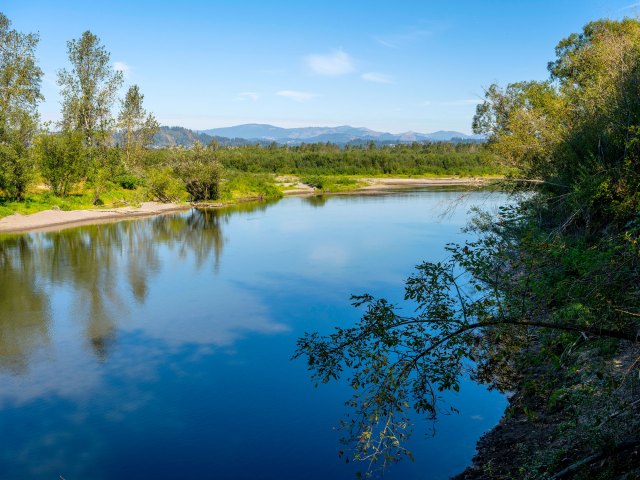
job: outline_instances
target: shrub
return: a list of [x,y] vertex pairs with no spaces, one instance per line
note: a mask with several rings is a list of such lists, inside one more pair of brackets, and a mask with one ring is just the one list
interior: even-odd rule
[[4,190],[9,196],[17,200],[22,200],[27,187],[34,175],[34,165],[32,160],[22,149],[18,149],[9,144],[0,144],[0,188]]
[[34,152],[39,162],[42,176],[45,181],[51,188],[54,194],[64,197],[72,186],[86,175],[88,166],[88,157],[86,149],[83,144],[82,135],[78,133],[65,132],[60,134],[48,134],[42,135],[36,139]]
[[205,201],[218,199],[220,195],[220,182],[222,174],[222,165],[217,161],[214,150],[203,147],[201,144],[196,144],[193,149],[179,152],[174,162],[174,170],[176,174],[183,182],[188,193],[193,201]]
[[184,193],[184,185],[172,175],[172,170],[168,166],[163,169],[150,169],[148,172],[146,189],[148,198],[165,203],[176,201],[181,199]]

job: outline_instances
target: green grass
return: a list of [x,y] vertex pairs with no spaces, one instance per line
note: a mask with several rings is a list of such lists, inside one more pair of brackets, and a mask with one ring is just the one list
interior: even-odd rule
[[33,190],[28,192],[24,201],[10,200],[4,197],[0,197],[0,218],[16,213],[27,215],[50,209],[55,207],[65,211],[74,210],[108,208],[119,207],[129,205],[137,205],[146,199],[142,187],[134,190],[128,190],[114,184],[109,184],[105,192],[100,195],[100,199],[105,203],[101,206],[93,205],[94,195],[92,188],[83,187],[79,188],[72,193],[64,197],[58,197],[47,191],[39,191]]
[[275,199],[283,197],[282,190],[275,185],[274,175],[265,174],[252,174],[244,172],[234,171],[226,171],[224,177],[221,187],[221,200],[226,201],[235,201],[247,198]]
[[336,192],[353,190],[364,185],[357,177],[349,176],[337,176],[315,175],[307,175],[300,178],[301,182],[314,188],[322,190],[326,192]]

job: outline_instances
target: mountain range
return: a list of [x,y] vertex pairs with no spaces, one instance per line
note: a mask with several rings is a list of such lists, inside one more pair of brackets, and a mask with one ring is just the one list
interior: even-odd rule
[[284,128],[266,124],[245,124],[236,126],[203,130],[201,132],[209,135],[230,138],[241,138],[249,140],[258,140],[275,141],[279,143],[317,143],[321,142],[344,143],[360,140],[366,140],[397,142],[430,141],[450,141],[454,139],[467,140],[483,140],[483,136],[473,135],[467,135],[463,133],[454,131],[439,131],[425,134],[411,131],[398,134],[375,131],[367,128],[353,127],[346,125],[334,127],[318,127]]
[[235,126],[196,131],[180,127],[171,127],[163,126],[160,131],[154,138],[154,147],[181,146],[189,147],[196,141],[207,144],[214,139],[221,145],[269,144],[273,142],[289,145],[299,145],[303,143],[332,143],[340,145],[353,144],[365,144],[372,141],[378,144],[386,144],[420,142],[481,142],[485,140],[481,135],[469,135],[454,131],[438,131],[431,133],[406,132],[398,134],[375,131],[367,128],[347,126],[323,127],[284,128],[266,124],[245,124]]

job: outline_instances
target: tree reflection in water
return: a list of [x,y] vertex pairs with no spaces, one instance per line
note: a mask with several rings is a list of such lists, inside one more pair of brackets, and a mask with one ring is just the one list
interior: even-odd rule
[[104,361],[115,338],[118,320],[127,313],[127,302],[123,295],[122,285],[126,285],[137,303],[143,304],[148,296],[150,279],[160,271],[162,256],[158,253],[162,248],[177,249],[181,259],[191,256],[195,259],[197,270],[209,265],[217,272],[220,267],[221,254],[225,244],[223,225],[232,214],[248,214],[267,209],[269,204],[245,204],[229,209],[192,210],[186,213],[159,216],[148,219],[79,227],[54,233],[40,233],[0,237],[0,369],[21,374],[27,369],[29,355],[49,344],[49,324],[52,320],[51,302],[53,290],[58,286],[65,286],[72,294],[70,317],[82,325],[85,338],[97,357]]

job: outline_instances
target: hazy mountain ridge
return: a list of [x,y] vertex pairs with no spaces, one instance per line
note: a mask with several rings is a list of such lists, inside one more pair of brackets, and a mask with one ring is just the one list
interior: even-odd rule
[[340,139],[342,144],[354,140],[370,140],[408,142],[415,141],[449,141],[455,138],[463,140],[485,140],[482,136],[465,134],[461,132],[451,131],[439,131],[431,133],[405,132],[398,134],[394,134],[387,132],[380,132],[361,127],[353,127],[346,125],[334,127],[318,127],[284,128],[266,124],[245,124],[234,126],[204,130],[200,132],[210,135],[231,138],[242,138],[250,140],[259,140],[276,141],[280,143],[288,143],[299,141],[311,143],[333,138]]
[[157,148],[178,146],[189,147],[197,141],[206,145],[214,139],[222,146],[237,146],[251,144],[268,144],[273,142],[289,145],[298,145],[302,143],[332,143],[340,145],[355,144],[365,144],[371,141],[381,144],[420,142],[440,142],[444,141],[463,142],[483,142],[484,137],[476,135],[467,135],[463,133],[454,131],[439,131],[425,134],[416,132],[406,132],[399,134],[375,131],[367,128],[350,126],[322,127],[284,128],[266,124],[246,124],[234,126],[197,131],[177,126],[162,126],[160,130],[154,137],[153,146]]
[[159,148],[170,147],[191,147],[195,142],[199,142],[207,146],[212,140],[216,140],[221,146],[236,146],[254,144],[257,142],[239,138],[231,138],[209,135],[205,133],[188,129],[183,127],[173,126],[162,126],[157,134],[153,137],[153,147]]

